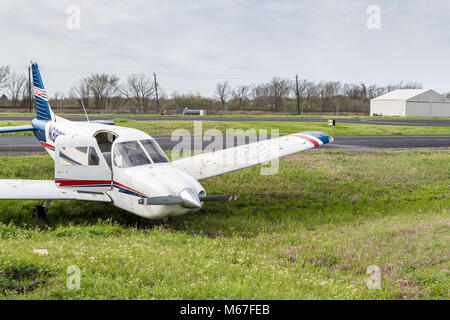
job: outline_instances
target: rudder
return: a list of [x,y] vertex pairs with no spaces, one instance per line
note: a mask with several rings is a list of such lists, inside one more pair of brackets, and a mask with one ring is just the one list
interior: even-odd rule
[[35,101],[36,115],[38,120],[52,120],[53,116],[53,113],[51,109],[48,101],[48,97],[45,89],[43,83],[37,63],[32,63],[33,89]]

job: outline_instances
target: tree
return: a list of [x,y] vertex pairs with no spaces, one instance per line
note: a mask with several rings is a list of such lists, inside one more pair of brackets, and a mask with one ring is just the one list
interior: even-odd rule
[[140,108],[142,113],[144,113],[146,107],[153,96],[155,92],[154,82],[143,74],[136,74],[128,76],[126,84],[122,88],[122,93],[128,98],[133,100],[136,104],[137,108]]
[[115,75],[99,74],[92,74],[88,79],[89,87],[94,99],[94,103],[97,108],[104,109],[106,105],[107,100],[113,96],[117,92],[119,88],[118,84],[120,79]]
[[72,96],[76,97],[85,108],[89,108],[89,98],[91,93],[89,79],[85,78],[79,81],[79,83],[72,87],[70,91]]
[[0,68],[0,88],[4,88],[7,85],[8,79],[10,72],[10,68],[7,66],[3,66],[1,67]]
[[272,79],[268,85],[269,96],[271,101],[271,105],[272,109],[277,110],[282,104],[284,99],[288,97],[291,91],[292,87],[291,83],[290,81],[286,79],[276,78],[272,78]]
[[225,111],[226,101],[228,98],[230,94],[230,89],[229,85],[227,81],[223,81],[225,82],[217,83],[216,88],[216,92],[215,90],[216,95],[220,101],[221,102],[222,110],[224,113]]
[[[293,91],[295,92],[297,100],[298,105],[300,105],[307,96],[308,88],[313,85],[315,85],[313,83],[305,79],[301,79],[293,83],[294,86]],[[298,112],[299,114],[299,109]]]
[[64,95],[62,93],[56,92],[53,96],[53,102],[55,102],[55,110],[57,110],[57,112],[61,112],[61,106],[62,102],[64,99]]
[[24,86],[25,86],[27,79],[23,74],[18,74],[14,72],[10,74],[10,75],[7,82],[7,89],[9,94],[11,98],[12,103],[14,107],[17,106],[17,102],[19,101],[20,93],[21,95]]
[[248,98],[248,94],[250,89],[250,86],[246,85],[239,85],[232,93],[232,95],[234,99],[238,100],[239,105],[239,109],[242,110],[243,104]]
[[255,106],[257,109],[261,109],[265,108],[267,104],[268,94],[268,87],[265,83],[261,83],[259,84],[254,84],[251,88],[251,92],[250,94]]

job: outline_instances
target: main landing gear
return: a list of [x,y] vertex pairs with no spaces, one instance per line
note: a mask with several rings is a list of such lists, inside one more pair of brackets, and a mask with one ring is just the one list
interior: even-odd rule
[[43,204],[44,205],[39,205],[35,206],[33,210],[32,217],[41,220],[46,220],[50,207],[51,200],[45,200]]

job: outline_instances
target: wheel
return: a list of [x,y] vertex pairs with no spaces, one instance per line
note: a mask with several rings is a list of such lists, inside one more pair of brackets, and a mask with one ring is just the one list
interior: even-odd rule
[[32,213],[33,218],[45,220],[47,218],[47,214],[46,210],[43,205],[39,205],[34,207],[33,214]]

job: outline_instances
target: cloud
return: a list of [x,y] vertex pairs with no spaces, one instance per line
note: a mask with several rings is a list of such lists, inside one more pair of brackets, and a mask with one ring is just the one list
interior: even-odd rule
[[[0,15],[0,27],[3,35],[0,65],[10,65],[16,68],[24,68],[31,59],[39,61],[46,85],[50,92],[65,92],[82,77],[92,72],[112,72],[124,78],[130,73],[142,72],[150,74],[156,71],[166,92],[200,92],[211,96],[219,78],[243,78],[229,80],[232,84],[261,81],[272,76],[292,76],[298,73],[302,77],[314,80],[334,80],[383,84],[392,83],[402,80],[415,80],[439,91],[450,90],[448,54],[450,50],[450,4],[446,0],[397,2],[387,1],[339,1],[335,0],[307,1],[282,0],[276,1],[216,1],[210,0],[136,1],[50,1],[32,2],[20,0],[2,4]],[[366,28],[367,7],[374,4],[381,8],[381,30],[370,30]],[[66,25],[68,5],[78,5],[81,10],[81,30],[69,30]]]

